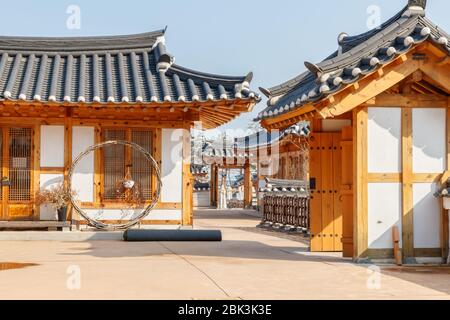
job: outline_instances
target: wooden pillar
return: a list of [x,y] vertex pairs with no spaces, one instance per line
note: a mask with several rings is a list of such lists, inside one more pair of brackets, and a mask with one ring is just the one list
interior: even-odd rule
[[[160,170],[162,170],[162,128],[158,128],[153,131],[153,156]],[[152,186],[156,186],[157,182],[157,178],[155,174],[152,177]],[[156,195],[156,189],[154,188],[153,193],[154,198]],[[161,201],[161,199],[158,200]]]
[[245,166],[244,167],[244,208],[249,208],[253,205],[252,204],[253,193],[252,190],[251,167],[249,162],[246,162]]
[[[70,169],[72,165],[72,153],[73,135],[72,114],[72,110],[69,106],[66,109],[65,123],[64,150],[64,186],[67,187],[68,185],[68,174]],[[73,214],[72,206],[69,205],[68,212],[68,220],[72,220]]]
[[213,164],[211,165],[210,176],[210,206],[213,207],[217,204],[215,202],[216,192],[216,175],[217,167]]
[[[447,260],[450,258],[449,253],[450,240],[449,237],[450,231],[449,214],[448,210],[445,210],[443,204],[443,198],[441,203],[442,207],[441,225],[442,224],[441,238],[442,258],[450,264],[450,260]],[[446,177],[450,176],[450,110],[449,105],[446,112],[446,142],[447,140],[446,146],[447,156],[446,154],[447,161],[446,166],[447,172],[443,175]],[[443,184],[447,183],[447,179],[442,179],[441,183]]]
[[[33,190],[32,188],[33,193],[33,197],[35,200],[36,191],[37,193],[40,189],[40,133],[40,124],[36,124],[34,128],[33,133]],[[34,210],[33,219],[37,221],[40,220],[40,206],[36,206],[35,201],[33,201]],[[6,141],[2,142],[7,145]],[[1,218],[1,211],[0,216]]]
[[402,108],[402,175],[403,179],[402,190],[402,254],[403,262],[406,263],[410,262],[414,257],[414,241],[413,210],[413,161],[412,122],[412,108]]
[[354,207],[353,234],[354,238],[353,245],[354,250],[353,255],[355,261],[367,258],[368,240],[368,171],[367,156],[368,132],[367,128],[368,122],[368,115],[366,107],[358,107],[353,112],[353,135],[354,173],[353,177],[354,193]]
[[193,226],[193,210],[192,206],[193,188],[193,178],[191,172],[191,147],[190,122],[184,125],[182,141],[183,154],[182,185],[182,226]]

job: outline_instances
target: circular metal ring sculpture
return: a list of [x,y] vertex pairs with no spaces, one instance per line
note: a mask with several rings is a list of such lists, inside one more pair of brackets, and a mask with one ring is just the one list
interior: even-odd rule
[[121,145],[121,146],[130,147],[143,155],[153,168],[156,176],[157,185],[156,186],[156,191],[151,203],[147,205],[144,210],[131,219],[128,223],[115,225],[107,224],[92,218],[78,205],[71,192],[70,192],[70,201],[73,207],[83,218],[87,220],[88,225],[100,230],[125,230],[131,228],[137,224],[150,214],[150,213],[156,205],[159,199],[162,185],[160,169],[155,159],[151,155],[150,153],[140,146],[131,142],[117,140],[119,141],[109,141],[91,146],[78,156],[73,162],[68,175],[68,186],[70,191],[72,191],[72,178],[77,164],[86,156],[92,152],[105,147]]

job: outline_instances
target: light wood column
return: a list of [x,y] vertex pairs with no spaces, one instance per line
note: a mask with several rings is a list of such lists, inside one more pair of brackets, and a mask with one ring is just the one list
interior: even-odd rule
[[252,203],[253,194],[252,189],[251,168],[250,163],[247,162],[244,167],[244,208],[247,208],[251,207]]
[[[68,177],[69,172],[72,165],[72,154],[73,136],[72,113],[72,109],[68,106],[66,110],[65,122],[64,127],[65,127],[64,146],[64,187],[68,187],[69,182]],[[72,206],[69,204],[68,209],[67,218],[69,221],[72,220],[73,213]]]
[[366,107],[359,107],[353,111],[353,147],[354,169],[353,181],[354,189],[354,212],[353,229],[354,227],[353,256],[355,261],[367,258],[368,240],[368,170],[367,159],[368,155],[367,151],[368,137],[368,131],[367,127],[368,123],[368,115]]
[[403,262],[406,263],[414,257],[414,243],[413,198],[413,184],[414,180],[413,173],[413,161],[412,122],[412,109],[408,108],[404,108],[402,111],[402,175],[403,179],[402,184],[402,252]]
[[192,206],[193,188],[193,180],[191,172],[191,144],[190,123],[188,123],[184,126],[182,139],[183,147],[183,154],[182,189],[182,202],[182,222],[183,226],[193,226],[193,210]]
[[[441,204],[442,205],[441,226],[442,224],[441,238],[442,258],[446,261],[449,257],[449,245],[450,247],[449,238],[450,231],[449,218],[449,214],[448,210],[445,210],[443,204],[443,198]],[[446,166],[447,172],[443,175],[448,177],[450,174],[450,109],[447,105],[446,116],[446,149],[447,153],[446,158],[447,158]],[[445,181],[441,181],[443,184],[447,182],[446,179],[441,179]],[[450,263],[448,260],[447,263]]]
[[[36,193],[40,190],[40,175],[41,171],[40,166],[40,129],[41,129],[39,124],[34,126],[33,131],[33,173],[32,178],[33,180],[32,197],[35,201],[36,197]],[[33,200],[33,205],[34,215],[33,220],[40,221],[40,206],[37,206]]]
[[215,202],[216,200],[216,175],[217,169],[216,165],[212,164],[211,166],[210,175],[210,206],[213,207],[217,204]]

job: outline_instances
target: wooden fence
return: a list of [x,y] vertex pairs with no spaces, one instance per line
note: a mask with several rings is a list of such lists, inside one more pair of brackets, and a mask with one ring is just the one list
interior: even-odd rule
[[310,231],[310,210],[309,197],[305,195],[296,195],[292,196],[286,195],[265,194],[263,198],[263,224],[279,225],[281,227],[289,227],[299,229],[306,231]]

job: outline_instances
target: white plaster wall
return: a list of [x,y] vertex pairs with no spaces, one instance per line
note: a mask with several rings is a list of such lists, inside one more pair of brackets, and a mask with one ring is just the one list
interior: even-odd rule
[[210,192],[209,190],[207,191],[195,191],[194,194],[194,206],[197,207],[209,207],[210,205]]
[[368,187],[368,240],[370,249],[388,249],[393,248],[392,227],[398,226],[401,235],[401,225],[402,207],[401,203],[402,199],[402,191],[400,183],[370,183]]
[[64,167],[64,137],[65,131],[64,126],[50,126],[42,125],[41,127],[40,156],[40,163],[41,167]]
[[338,119],[336,120],[323,120],[322,123],[322,132],[339,132],[345,127],[351,126],[351,120],[343,119]]
[[439,199],[435,198],[433,194],[436,190],[436,185],[433,183],[418,183],[413,185],[414,221],[414,248],[440,248],[440,217],[441,215]]
[[[41,190],[44,190],[49,189],[54,186],[64,181],[64,175],[62,174],[40,174],[40,186]],[[40,220],[44,221],[48,221],[57,220],[56,211],[57,210],[53,207],[48,205],[41,205],[40,208]]]
[[161,167],[162,182],[163,186],[161,192],[161,202],[182,203],[182,146],[183,129],[162,129],[162,152]]
[[[142,210],[131,210],[109,209],[85,209],[84,211],[91,217],[98,220],[129,220],[141,213]],[[178,209],[174,210],[157,210],[152,211],[144,220],[154,220],[159,221],[172,220],[182,220],[182,211]]]
[[[76,167],[72,180],[73,189],[77,191],[79,200],[83,202],[94,202],[94,153],[92,152],[84,158]],[[72,156],[73,160],[80,154],[95,143],[95,127],[78,127],[73,127]]]
[[368,108],[368,169],[370,173],[401,173],[401,108]]
[[414,173],[443,173],[445,170],[446,142],[446,113],[445,109],[438,109],[425,108],[421,109],[413,109],[413,167]]

